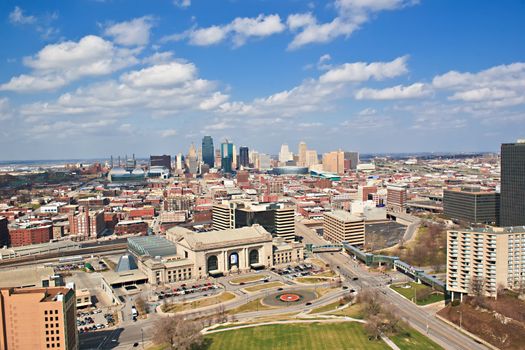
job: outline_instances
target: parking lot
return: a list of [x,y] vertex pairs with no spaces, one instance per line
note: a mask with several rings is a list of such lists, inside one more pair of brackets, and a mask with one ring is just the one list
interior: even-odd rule
[[219,293],[222,289],[220,285],[210,282],[199,284],[188,284],[184,283],[179,285],[177,285],[160,290],[155,291],[154,294],[156,296],[157,300],[161,300],[169,298],[182,298],[187,299],[188,296],[203,297]]
[[323,270],[315,267],[311,264],[300,264],[296,266],[289,265],[283,269],[276,269],[272,271],[281,276],[292,279],[294,278],[301,277],[309,276],[313,275],[317,273],[323,272]]
[[84,310],[77,310],[77,325],[79,333],[83,333],[102,329],[113,326],[115,322],[113,315],[109,313],[105,313],[99,309],[88,309]]

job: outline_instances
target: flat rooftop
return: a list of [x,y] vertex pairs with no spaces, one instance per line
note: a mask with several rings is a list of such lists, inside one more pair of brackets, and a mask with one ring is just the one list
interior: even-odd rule
[[336,211],[329,212],[325,212],[324,215],[329,216],[336,219],[340,221],[346,221],[355,222],[361,221],[365,220],[361,217],[354,215],[351,213],[347,211],[341,210],[334,210]]
[[0,270],[0,288],[19,287],[40,287],[43,280],[48,280],[51,276],[55,275],[53,268],[49,267],[19,267],[21,268],[8,269],[4,269]]
[[471,232],[488,233],[500,234],[505,233],[503,234],[514,233],[525,233],[525,226],[500,227],[495,227],[489,226],[491,227],[473,228],[466,229],[452,230],[449,231],[467,232]]

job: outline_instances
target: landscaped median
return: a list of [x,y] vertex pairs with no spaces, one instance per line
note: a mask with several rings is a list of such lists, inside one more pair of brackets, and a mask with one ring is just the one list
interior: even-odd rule
[[264,275],[266,274],[260,275],[253,275],[245,276],[233,279],[228,282],[233,285],[238,285],[246,283],[252,283],[260,281],[262,281],[269,278],[269,275]]
[[442,301],[444,301],[444,294],[438,291],[432,289],[431,287],[413,282],[408,283],[404,283],[394,284],[389,287],[407,299],[421,306],[430,304]]
[[263,290],[279,287],[281,287],[285,286],[285,284],[281,282],[276,281],[272,282],[264,283],[244,288],[244,291],[249,292],[257,292]]
[[232,300],[236,297],[233,293],[229,292],[224,292],[220,294],[215,296],[196,299],[195,300],[179,303],[168,303],[161,306],[162,312],[167,313],[180,312],[195,309],[211,306]]

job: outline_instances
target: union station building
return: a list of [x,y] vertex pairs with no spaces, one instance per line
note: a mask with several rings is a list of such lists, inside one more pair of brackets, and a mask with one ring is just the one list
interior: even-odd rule
[[[254,225],[249,227],[205,232],[195,232],[182,227],[175,227],[168,230],[165,237],[152,236],[132,238],[128,240],[129,249],[138,259],[138,267],[148,278],[148,282],[152,284],[167,283],[233,274],[268,268],[278,265],[303,262],[304,256],[303,243],[285,241],[281,238],[275,238],[260,225]],[[155,249],[155,240],[163,240],[162,245]]]

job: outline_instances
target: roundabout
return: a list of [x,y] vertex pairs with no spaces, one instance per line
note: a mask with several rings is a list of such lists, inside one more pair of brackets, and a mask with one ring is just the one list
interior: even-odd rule
[[314,291],[306,290],[297,290],[299,291],[287,292],[284,291],[280,292],[271,294],[262,299],[262,303],[269,306],[275,306],[280,307],[294,305],[309,302],[313,300],[317,299],[317,295]]

